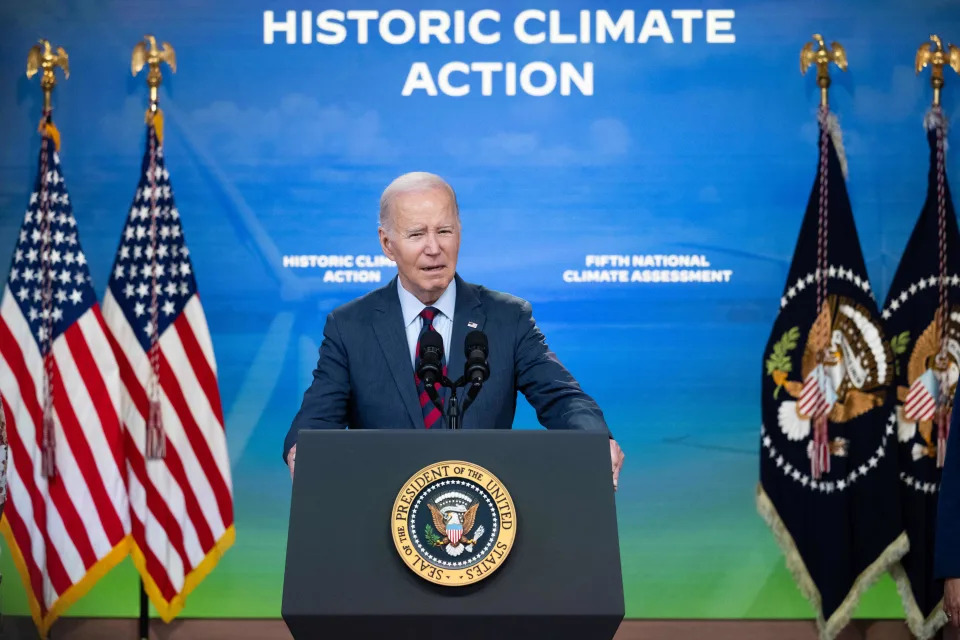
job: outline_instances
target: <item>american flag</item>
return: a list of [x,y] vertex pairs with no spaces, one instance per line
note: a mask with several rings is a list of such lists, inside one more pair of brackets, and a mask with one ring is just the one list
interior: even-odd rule
[[[121,415],[124,429],[133,540],[132,555],[147,592],[161,617],[167,622],[179,613],[189,592],[213,569],[223,552],[234,542],[234,526],[231,478],[213,348],[160,144],[153,127],[149,126],[140,180],[122,235],[103,304],[104,316],[120,369]],[[164,452],[156,458],[146,445],[153,402],[159,408]]]
[[117,364],[109,346],[104,323],[79,239],[75,220],[53,141],[43,138],[38,175],[19,234],[0,307],[0,391],[9,440],[8,497],[0,524],[25,585],[34,621],[43,636],[53,621],[128,553],[130,522],[125,482]]

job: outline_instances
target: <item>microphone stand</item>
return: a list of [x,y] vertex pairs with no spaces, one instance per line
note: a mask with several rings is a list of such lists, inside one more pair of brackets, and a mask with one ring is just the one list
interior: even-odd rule
[[[425,389],[430,399],[434,405],[441,413],[442,416],[444,412],[442,402],[436,389],[434,384],[428,384],[424,383]],[[444,377],[439,382],[445,386],[446,386],[446,378]]]
[[[447,419],[447,423],[450,430],[461,430],[463,416],[468,408],[472,405],[482,388],[484,382],[489,373],[489,368],[479,379],[475,379],[475,371],[471,368],[454,382],[444,375],[440,375],[432,384],[424,380],[425,390],[433,404]],[[450,390],[450,394],[445,413],[442,401],[435,386],[437,383]],[[457,392],[459,387],[469,386],[461,407]],[[485,360],[482,366],[487,367]]]
[[461,413],[465,413],[468,407],[474,402],[482,387],[483,382],[472,382],[469,387],[461,409]]
[[441,413],[441,415],[446,415],[448,425],[450,430],[459,430],[461,427],[462,413],[470,403],[465,403],[463,410],[460,410],[457,395],[457,388],[463,385],[463,377],[454,382],[443,375],[438,382],[444,387],[450,389],[450,396],[445,412],[442,402],[436,389],[433,384],[425,384],[425,388],[427,393],[434,405]]
[[[447,415],[448,425],[451,430],[459,430],[461,427],[462,414],[458,406],[457,389],[460,385],[462,378],[449,386],[450,390],[450,397],[447,408]],[[444,382],[450,383],[449,379]]]
[[465,384],[464,376],[454,382],[442,375],[438,382],[444,387],[450,389],[450,397],[445,413],[441,399],[434,385],[425,383],[424,387],[430,399],[434,405],[441,413],[446,415],[448,425],[451,430],[457,430],[461,429],[462,414],[471,403],[479,390],[474,391],[474,387],[479,387],[479,385],[473,384],[461,411],[457,395],[457,389]]
[[[447,407],[446,416],[450,430],[457,430],[461,429],[463,416],[469,406],[473,403],[482,387],[482,382],[471,382],[466,379],[465,376],[461,376],[458,380],[452,381],[445,377],[442,378],[441,384],[450,390],[450,397]],[[470,384],[465,398],[461,407],[458,400],[457,389]],[[434,402],[440,409],[439,398]],[[435,389],[431,399],[436,394]]]

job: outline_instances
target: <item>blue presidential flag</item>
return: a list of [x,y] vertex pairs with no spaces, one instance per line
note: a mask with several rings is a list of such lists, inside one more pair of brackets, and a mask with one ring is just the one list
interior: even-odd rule
[[757,492],[758,510],[774,532],[797,584],[814,609],[821,638],[833,639],[847,623],[862,593],[907,551],[907,539],[902,530],[899,503],[891,498],[897,491],[895,416],[890,386],[895,367],[868,279],[845,184],[843,152],[836,119],[823,109],[820,116],[820,153],[817,172],[776,318],[763,356],[760,483]]
[[932,637],[947,621],[942,609],[943,581],[934,578],[933,563],[940,481],[960,361],[960,235],[945,173],[945,120],[939,109],[933,109],[925,120],[930,154],[926,199],[892,282],[882,313],[895,360],[894,391],[896,398],[898,449],[900,469],[899,495],[903,511],[904,523],[910,542],[910,551],[893,570],[903,602],[908,625],[915,636],[924,639]]

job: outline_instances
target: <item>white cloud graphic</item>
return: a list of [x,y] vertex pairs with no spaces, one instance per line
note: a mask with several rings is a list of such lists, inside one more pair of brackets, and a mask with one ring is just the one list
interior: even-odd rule
[[494,165],[559,166],[582,166],[601,165],[613,162],[629,153],[632,143],[630,132],[623,122],[614,118],[596,119],[579,131],[560,131],[557,136],[548,136],[538,132],[524,131],[500,131],[472,140],[464,138],[452,138],[445,140],[442,146],[445,151],[465,164]]
[[[277,104],[267,107],[243,107],[232,101],[218,100],[193,111],[177,110],[177,125],[189,128],[191,138],[225,163],[236,164],[286,162],[315,158],[333,158],[350,163],[373,163],[389,161],[398,155],[383,134],[380,117],[376,110],[335,104],[324,105],[312,97],[296,93],[286,95]],[[103,117],[100,124],[106,140],[112,141],[120,152],[141,153],[145,105],[143,99],[131,97],[126,100],[120,111]],[[161,98],[161,108],[170,101]]]
[[258,107],[240,107],[235,102],[217,101],[188,115],[187,120],[197,137],[208,149],[236,162],[300,159],[314,157],[337,157],[350,162],[371,162],[387,160],[396,155],[382,134],[379,114],[374,109],[354,109],[337,105],[322,105],[314,98],[300,94],[290,94],[283,97],[278,105],[266,109]]

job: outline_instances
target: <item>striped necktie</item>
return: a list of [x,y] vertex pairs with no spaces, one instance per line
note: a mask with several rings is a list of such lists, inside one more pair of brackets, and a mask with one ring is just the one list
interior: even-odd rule
[[[442,428],[444,423],[441,411],[434,405],[426,391],[425,383],[415,374],[419,368],[420,360],[420,340],[427,331],[434,331],[433,320],[439,312],[436,308],[431,306],[423,309],[419,314],[422,319],[422,325],[415,351],[415,358],[414,375],[419,401],[423,415],[424,427],[428,429],[435,426]],[[434,387],[440,392],[441,404],[444,400],[443,387],[437,382]],[[446,359],[444,354],[442,365],[443,376],[447,375]]]

